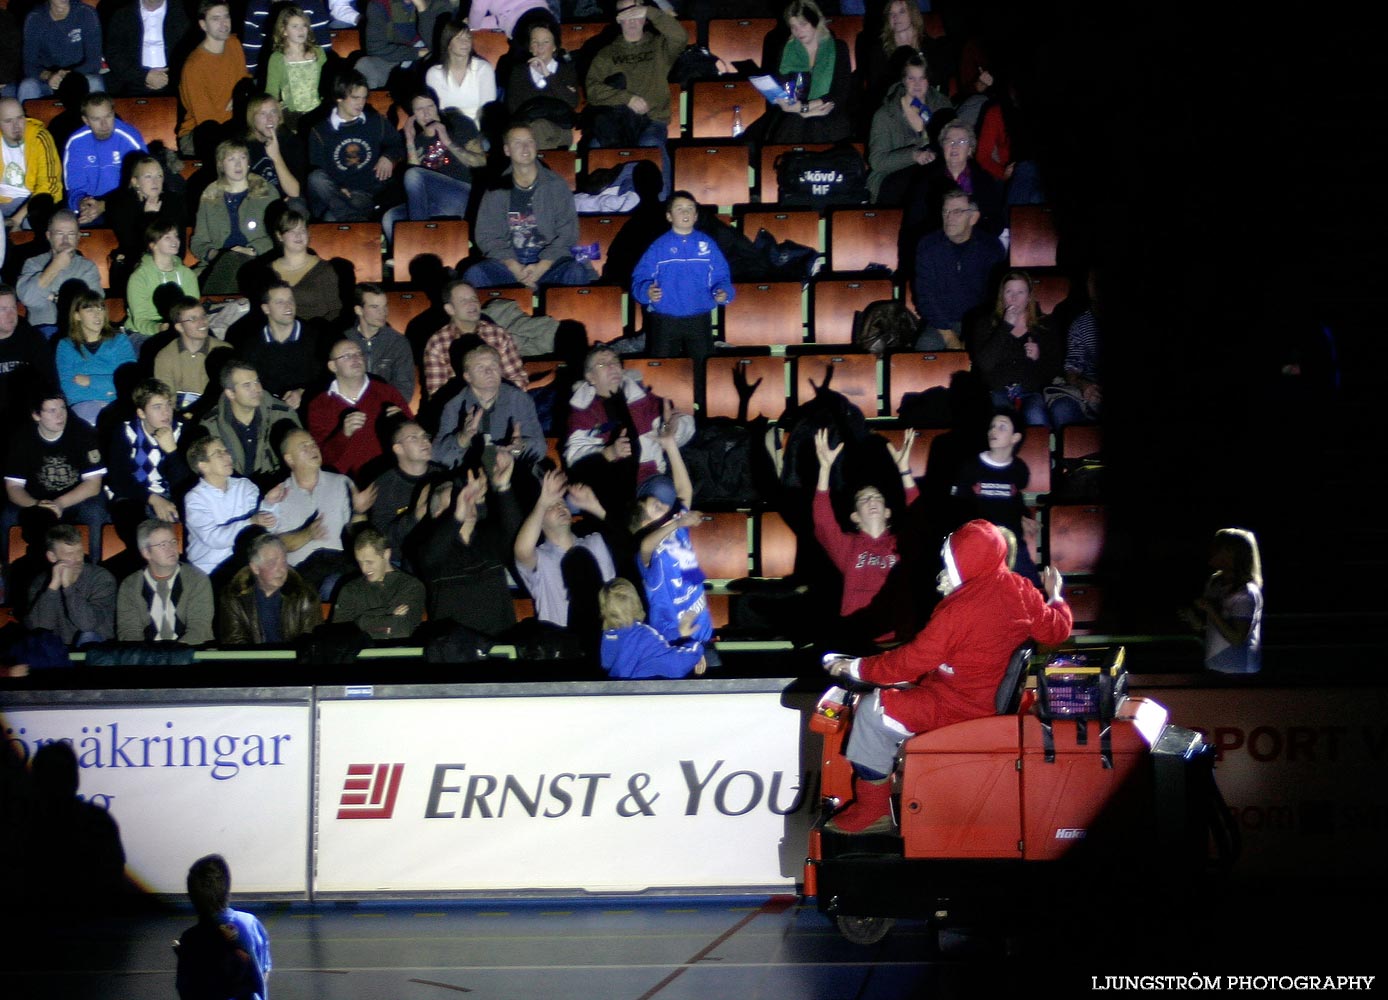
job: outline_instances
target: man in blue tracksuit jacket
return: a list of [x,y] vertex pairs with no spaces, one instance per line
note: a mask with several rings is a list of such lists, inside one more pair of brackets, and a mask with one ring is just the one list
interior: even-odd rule
[[655,240],[639,261],[633,273],[632,294],[645,308],[646,354],[652,357],[691,357],[694,361],[696,402],[704,404],[704,360],[713,352],[711,310],[734,300],[734,291],[728,263],[711,237],[694,229],[699,207],[692,195],[683,190],[674,192],[667,203],[667,217],[673,229]]

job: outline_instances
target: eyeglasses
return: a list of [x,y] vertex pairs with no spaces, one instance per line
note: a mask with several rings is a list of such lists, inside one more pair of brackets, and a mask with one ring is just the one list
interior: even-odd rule
[[942,143],[945,147],[950,147],[970,146],[972,140],[966,139],[956,139],[954,140],[948,140]]
[[354,360],[362,360],[364,356],[360,351],[345,352],[329,359],[331,361]]
[[169,539],[161,541],[150,541],[146,543],[146,547],[153,549],[177,548],[177,543],[176,539]]

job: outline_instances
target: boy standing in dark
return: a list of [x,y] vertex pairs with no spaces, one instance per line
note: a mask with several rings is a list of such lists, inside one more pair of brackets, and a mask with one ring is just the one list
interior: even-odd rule
[[229,908],[230,874],[226,860],[214,853],[199,859],[190,868],[187,878],[188,893],[198,915],[198,923],[184,932],[175,949],[178,957],[176,986],[181,1000],[202,1000],[213,997],[240,1000],[264,1000],[267,994],[266,980],[271,970],[268,936],[262,924],[254,915]]
[[648,355],[654,357],[691,357],[694,362],[696,400],[703,401],[704,363],[713,350],[711,310],[734,300],[734,290],[727,261],[711,237],[695,230],[699,207],[692,195],[685,191],[676,191],[669,199],[666,215],[672,227],[670,232],[659,237],[640,259],[632,275],[632,294],[645,308]]

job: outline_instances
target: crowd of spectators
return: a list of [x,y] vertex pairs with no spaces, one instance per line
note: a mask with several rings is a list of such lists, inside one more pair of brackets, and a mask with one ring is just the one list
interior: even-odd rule
[[[689,41],[670,4],[617,0],[608,31],[582,53],[563,52],[550,8],[534,5],[510,24],[511,49],[496,66],[475,52],[472,25],[448,1],[277,4],[135,0],[113,10],[47,0],[24,16],[22,77],[0,81],[1,195],[11,284],[0,284],[0,404],[13,429],[0,449],[6,486],[0,555],[16,525],[28,541],[27,567],[5,566],[5,602],[29,629],[47,629],[72,648],[112,640],[233,646],[292,642],[326,626],[355,626],[371,641],[407,640],[428,622],[501,642],[517,628],[516,596],[530,595],[538,624],[576,633],[583,648],[626,676],[681,675],[718,667],[715,631],[689,533],[699,531],[698,483],[681,455],[707,423],[664,399],[622,360],[644,346],[636,336],[570,353],[568,381],[533,386],[524,361],[564,348],[557,320],[479,292],[619,282],[646,310],[644,355],[694,358],[695,400],[704,402],[705,360],[717,351],[709,310],[731,307],[735,274],[693,196],[679,190],[663,204],[670,231],[652,242],[635,275],[600,274],[580,245],[575,191],[540,155],[581,135],[581,148],[659,146],[663,195],[671,191],[669,78]],[[944,475],[955,497],[922,519],[909,437],[897,448],[831,419],[816,428],[817,490],[757,498],[810,528],[800,537],[838,571],[817,585],[865,644],[907,639],[927,611],[908,584],[931,569],[940,538],[915,529],[984,515],[1019,537],[1018,569],[1034,574],[1016,449],[1027,426],[1095,421],[1101,403],[1098,286],[1069,327],[1040,312],[1033,276],[1005,269],[1008,205],[1037,198],[1018,115],[999,66],[959,75],[960,52],[928,33],[908,0],[891,0],[869,20],[853,51],[812,0],[793,0],[765,44],[766,70],[803,85],[766,108],[755,142],[856,141],[866,147],[871,203],[903,208],[899,282],[919,318],[915,349],[967,351],[995,419],[960,427],[967,461]],[[311,223],[385,221],[437,219],[467,218],[476,253],[437,270],[428,310],[403,332],[390,326],[385,284],[361,281],[311,247]],[[116,115],[112,95],[178,98],[176,148],[165,150]],[[22,100],[59,95],[81,120],[65,135],[26,112]],[[80,244],[89,227],[110,228],[116,248],[108,263],[91,260]],[[357,28],[362,48],[349,64],[331,52],[331,26]],[[105,525],[124,542],[123,564],[102,567]],[[376,110],[371,92],[389,85],[400,120]],[[648,648],[666,667],[635,665],[635,647]],[[123,323],[108,316],[107,296],[125,299]],[[394,259],[396,284],[415,262]]]

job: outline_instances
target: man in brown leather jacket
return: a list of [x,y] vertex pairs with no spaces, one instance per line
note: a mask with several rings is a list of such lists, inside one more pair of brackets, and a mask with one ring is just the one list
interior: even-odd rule
[[316,592],[288,565],[285,545],[279,537],[266,534],[251,541],[248,554],[248,564],[234,575],[220,596],[221,630],[219,641],[221,645],[253,645],[289,642],[309,633],[323,621]]

